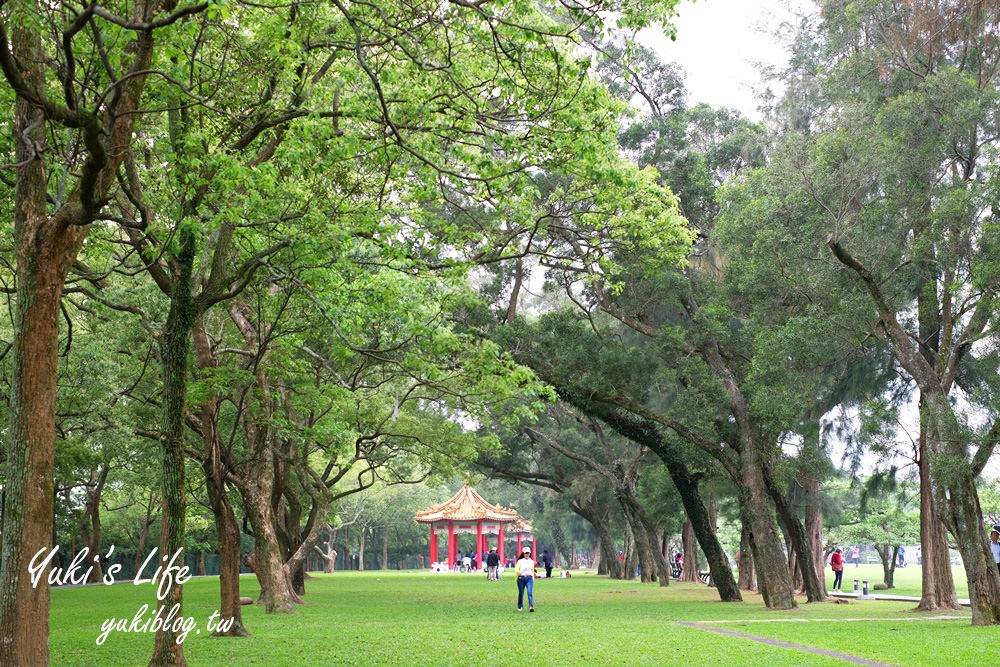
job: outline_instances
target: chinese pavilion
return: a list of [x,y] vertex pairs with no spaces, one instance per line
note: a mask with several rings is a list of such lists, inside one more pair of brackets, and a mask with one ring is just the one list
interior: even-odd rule
[[[495,540],[501,562],[504,561],[505,526],[522,521],[515,510],[494,505],[488,502],[466,483],[450,500],[415,514],[415,521],[430,525],[430,552],[431,568],[436,563],[441,562],[438,557],[438,537],[447,536],[447,551],[446,562],[449,570],[460,557],[457,550],[457,535],[462,534],[475,534],[477,561],[481,560],[481,554],[488,550],[489,536],[496,536]],[[519,547],[522,533],[517,534]]]

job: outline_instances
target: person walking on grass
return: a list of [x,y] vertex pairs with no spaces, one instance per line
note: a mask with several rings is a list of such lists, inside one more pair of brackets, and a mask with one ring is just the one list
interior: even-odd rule
[[835,574],[834,584],[832,590],[838,592],[841,590],[844,565],[844,561],[841,548],[837,547],[831,556],[830,561],[831,567]]
[[546,578],[551,578],[552,574],[553,564],[553,560],[548,551],[543,549],[542,562],[545,569],[546,574]]
[[515,565],[515,571],[517,575],[518,597],[517,611],[522,611],[525,590],[527,592],[529,612],[534,612],[533,601],[533,581],[537,565],[531,557],[531,551],[530,547],[524,547],[520,556]]

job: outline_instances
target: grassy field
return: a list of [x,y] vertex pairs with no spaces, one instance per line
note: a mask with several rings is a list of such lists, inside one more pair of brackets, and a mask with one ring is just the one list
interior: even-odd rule
[[[673,583],[668,587],[611,580],[591,574],[535,581],[536,613],[516,612],[516,585],[512,575],[495,584],[478,575],[374,572],[319,575],[307,583],[306,603],[289,616],[265,615],[259,606],[244,607],[244,619],[252,638],[210,638],[204,626],[217,608],[217,578],[196,579],[186,584],[184,615],[196,623],[183,645],[190,666],[258,665],[299,667],[341,665],[483,665],[493,663],[524,665],[769,665],[846,665],[841,659],[719,634],[705,628],[717,628],[776,639],[808,647],[827,649],[897,666],[933,666],[987,664],[994,653],[999,628],[972,628],[967,610],[939,620],[911,611],[914,603],[881,601],[804,604],[794,611],[766,611],[758,595],[746,594],[744,603],[720,603],[713,589],[701,585]],[[100,647],[96,643],[106,618],[133,618],[142,605],[155,602],[152,586],[117,585],[53,590],[51,632],[53,666],[145,666],[152,649],[152,634],[110,631]],[[899,572],[897,595],[918,594],[920,570],[911,566]],[[852,587],[854,576],[880,582],[880,569],[874,565],[845,571],[845,590]],[[244,577],[243,595],[256,596],[257,586],[253,577]],[[680,622],[700,623],[702,627],[688,627]],[[959,595],[966,596],[964,579]]]

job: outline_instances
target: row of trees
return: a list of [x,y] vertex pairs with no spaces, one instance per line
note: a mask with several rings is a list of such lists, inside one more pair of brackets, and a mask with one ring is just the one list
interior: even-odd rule
[[[13,235],[2,255],[10,303],[4,337],[7,396],[0,607],[0,663],[47,665],[48,589],[23,576],[31,557],[61,534],[96,553],[102,546],[101,510],[115,497],[139,517],[135,546],[171,554],[189,544],[189,498],[204,504],[221,558],[220,613],[242,635],[238,575],[246,535],[267,611],[290,613],[305,591],[304,559],[350,518],[349,499],[372,488],[446,479],[472,466],[494,477],[541,486],[592,527],[608,572],[668,584],[664,537],[687,529],[689,557],[698,543],[722,600],[737,601],[753,578],[771,609],[825,598],[824,484],[832,469],[830,443],[847,441],[855,452],[899,453],[885,434],[910,396],[920,405],[919,433],[909,454],[918,471],[925,610],[957,605],[947,550],[950,533],[966,565],[975,624],[1000,623],[1000,581],[987,546],[977,482],[1000,435],[996,397],[996,75],[998,2],[824,3],[822,18],[796,25],[793,55],[765,127],[731,111],[687,106],[681,73],[607,30],[608,15],[628,30],[668,17],[675,2],[547,7],[521,3],[414,5],[115,2],[85,4],[8,0],[0,6],[0,62],[12,121],[3,139]],[[719,488],[730,488],[741,527],[738,580],[716,530]],[[168,627],[157,633],[151,665],[183,665],[183,651]],[[614,517],[624,521],[628,561],[618,562]],[[59,527],[60,507],[80,507],[78,523]],[[552,541],[570,545],[564,521],[552,521]],[[176,584],[160,605],[182,604],[184,588]]]
[[[646,206],[613,219],[612,229],[680,257],[684,235],[668,192],[618,154],[614,141],[615,102],[587,77],[587,61],[573,54],[580,33],[601,30],[608,11],[626,28],[639,28],[669,15],[675,0],[634,7],[611,2],[547,12],[531,3],[400,5],[156,1],[86,3],[9,0],[0,4],[0,61],[11,120],[3,137],[11,242],[4,250],[4,282],[11,296],[4,359],[8,378],[0,605],[0,663],[48,665],[48,587],[31,587],[26,564],[53,540],[55,503],[87,496],[81,543],[98,548],[103,494],[130,486],[150,528],[157,513],[140,489],[149,465],[159,473],[159,552],[171,555],[186,545],[187,487],[196,479],[213,518],[222,565],[220,615],[241,635],[238,570],[242,529],[254,538],[251,558],[268,612],[290,612],[303,590],[302,563],[320,537],[338,500],[375,485],[446,476],[488,443],[458,422],[476,419],[490,403],[540,391],[534,379],[493,344],[455,329],[449,319],[472,296],[464,285],[469,264],[499,261],[510,254],[511,224],[530,222],[537,236],[550,235],[548,206],[536,193],[535,173],[567,174],[602,197],[610,212],[632,209],[625,193],[642,193]],[[168,627],[157,633],[150,665],[184,665],[182,646]],[[183,603],[183,587],[174,584],[160,607]],[[480,205],[504,213],[490,221],[471,214]]]
[[[974,624],[1000,621],[1000,584],[987,543],[977,481],[993,453],[1000,427],[996,399],[996,154],[998,45],[992,31],[1000,12],[998,3],[823,3],[822,17],[799,25],[788,70],[778,73],[786,91],[770,108],[774,134],[718,111],[685,107],[678,78],[642,54],[614,60],[603,70],[612,87],[646,105],[642,118],[623,122],[622,145],[640,163],[654,166],[680,197],[683,212],[700,234],[685,268],[651,266],[652,257],[641,250],[615,253],[621,272],[608,272],[594,259],[540,262],[552,289],[562,289],[562,303],[520,323],[508,317],[520,295],[518,281],[500,277],[507,306],[498,309],[496,338],[557,391],[582,420],[595,419],[657,455],[671,473],[724,599],[733,599],[707,516],[699,507],[696,471],[715,470],[735,486],[748,548],[764,600],[772,608],[790,608],[800,586],[810,601],[823,600],[823,490],[833,429],[852,428],[854,446],[880,445],[908,401],[918,405],[919,427],[907,455],[918,469],[923,573],[922,610],[957,607],[948,549],[949,534],[961,555],[970,585]],[[569,231],[562,239],[573,250],[589,249]],[[655,554],[647,561],[639,550],[644,572],[658,572]],[[620,457],[617,469],[628,480],[628,467]]]

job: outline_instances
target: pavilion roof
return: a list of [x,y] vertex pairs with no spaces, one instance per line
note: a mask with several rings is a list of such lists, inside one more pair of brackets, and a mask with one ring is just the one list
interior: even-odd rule
[[488,502],[466,483],[452,498],[443,503],[435,505],[416,514],[415,521],[422,523],[432,523],[438,521],[458,521],[485,520],[503,523],[509,523],[521,519],[515,510],[492,504]]

